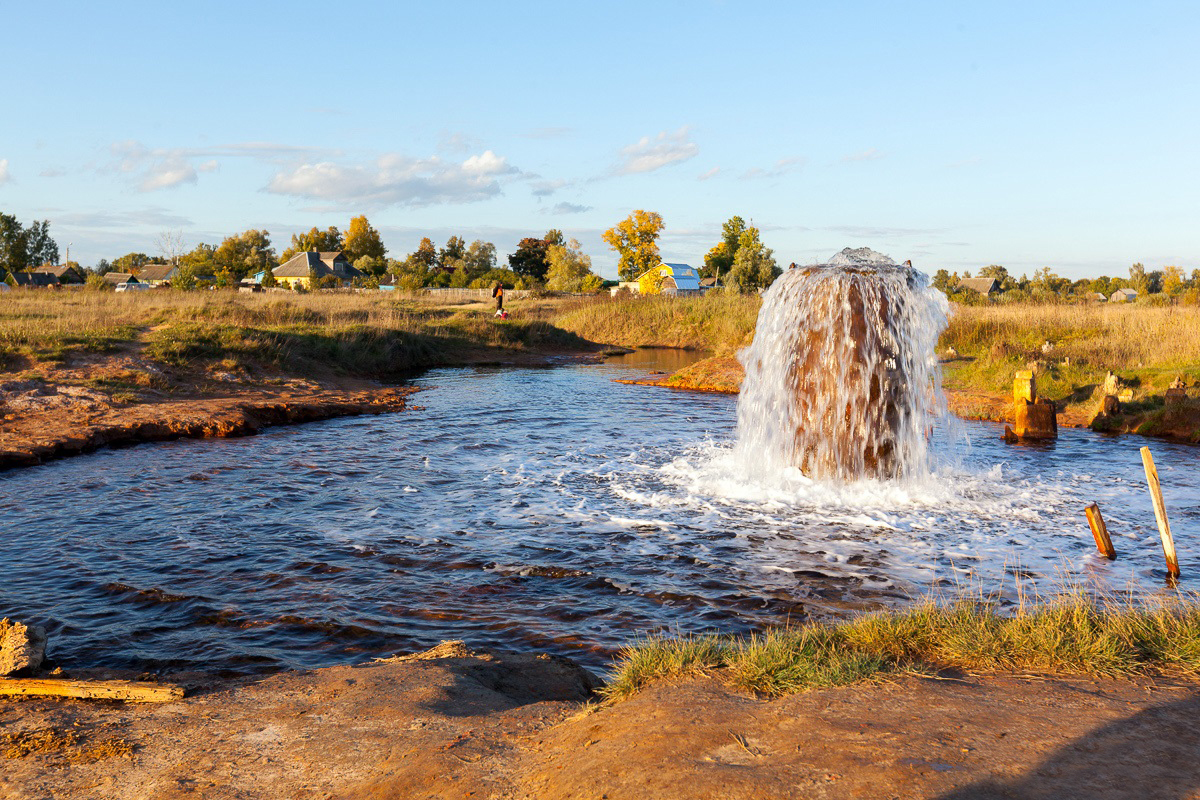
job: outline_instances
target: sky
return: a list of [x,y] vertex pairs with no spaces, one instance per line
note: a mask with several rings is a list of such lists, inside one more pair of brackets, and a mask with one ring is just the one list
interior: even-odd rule
[[252,228],[266,229],[281,252],[295,233],[367,214],[394,258],[403,258],[426,235],[441,245],[451,235],[494,242],[503,260],[521,238],[556,228],[579,240],[600,274],[615,278],[617,257],[600,236],[636,208],[657,211],[666,221],[660,244],[663,259],[700,265],[729,217],[737,214],[758,227],[780,265],[820,263],[844,247],[868,246],[930,273],[1002,264],[1017,276],[1047,266],[1067,278],[1126,274],[1131,265],[1200,267],[1200,4],[1179,2],[808,2],[402,3],[224,2],[178,4],[111,1],[16,4],[7,10],[5,114],[0,124],[0,210],[26,222],[47,218],[61,250],[86,266],[136,250],[156,255],[162,234],[178,234],[188,249]]

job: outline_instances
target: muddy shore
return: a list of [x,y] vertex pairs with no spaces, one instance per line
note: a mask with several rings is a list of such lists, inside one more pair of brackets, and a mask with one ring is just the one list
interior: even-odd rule
[[221,683],[193,675],[185,700],[159,705],[35,698],[0,700],[0,798],[242,798],[457,798],[649,800],[653,798],[1058,798],[1195,797],[1200,790],[1200,769],[1193,756],[1200,743],[1200,702],[1195,680],[1131,680],[1004,675],[923,677],[906,675],[890,682],[817,690],[767,701],[729,689],[717,674],[652,687],[623,702],[603,706],[590,697],[596,679],[564,659],[534,654],[472,653],[460,644],[444,644],[422,656]]

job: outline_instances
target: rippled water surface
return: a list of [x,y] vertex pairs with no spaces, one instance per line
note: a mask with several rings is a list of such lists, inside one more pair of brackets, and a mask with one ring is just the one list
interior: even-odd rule
[[[1185,588],[1199,588],[1200,450],[1132,437],[1116,438],[1067,429],[1057,443],[1040,447],[1004,446],[994,425],[959,424],[934,435],[940,472],[924,484],[827,486],[787,471],[767,481],[748,482],[731,454],[736,398],[615,384],[655,366],[653,352],[606,364],[542,369],[458,369],[433,371],[416,382],[428,389],[414,398],[425,410],[275,429],[253,438],[150,444],[0,474],[0,613],[47,625],[57,663],[167,670],[200,668],[250,671],[330,665],[426,647],[450,637],[498,647],[549,649],[600,667],[625,642],[656,630],[745,632],[811,615],[898,601],[940,583],[1053,582],[1064,575],[1144,592],[1161,590],[1163,561],[1137,449],[1149,441],[1156,455],[1181,555]],[[1095,499],[1104,509],[1122,558],[1111,564],[1096,559],[1081,509]]]

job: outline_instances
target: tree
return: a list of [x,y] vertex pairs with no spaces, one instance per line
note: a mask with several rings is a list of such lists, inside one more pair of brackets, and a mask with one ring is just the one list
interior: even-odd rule
[[211,253],[215,270],[226,269],[239,279],[247,275],[269,270],[278,265],[274,249],[271,243],[268,231],[251,229],[227,238]]
[[423,237],[420,242],[416,251],[408,256],[407,261],[412,262],[416,265],[423,267],[425,271],[429,271],[433,269],[437,266],[438,260],[436,248],[429,237]]
[[562,246],[567,243],[562,232],[557,229],[550,229],[543,238],[548,247],[555,245]]
[[137,252],[132,252],[115,259],[112,263],[113,271],[124,273],[136,273],[141,267],[154,262],[153,258],[145,253]]
[[660,233],[665,226],[661,214],[639,210],[634,211],[624,220],[603,233],[604,241],[619,254],[618,272],[623,280],[631,281],[661,263],[657,241]]
[[273,273],[273,268],[269,268],[264,271],[263,278],[260,285],[264,288],[274,288],[279,284]]
[[475,239],[467,249],[463,257],[467,270],[474,275],[486,272],[496,267],[496,249],[494,244]]
[[23,227],[15,216],[0,213],[0,271],[15,272],[24,270],[28,266],[27,253],[27,238]]
[[992,278],[1002,284],[1009,279],[1009,275],[1005,267],[998,265],[989,265],[980,269],[978,275],[982,278]]
[[1173,295],[1181,292],[1184,287],[1184,273],[1182,268],[1178,266],[1167,266],[1163,268],[1162,291],[1164,294]]
[[526,237],[519,241],[517,250],[508,256],[510,269],[518,275],[540,283],[545,281],[547,271],[549,267],[546,257],[548,246],[546,240],[532,237]]
[[378,278],[384,274],[387,268],[387,260],[382,257],[362,256],[353,262],[354,267],[365,274]]
[[782,273],[773,256],[773,251],[763,245],[759,238],[759,230],[753,226],[745,228],[740,237],[737,252],[726,285],[744,293],[766,288]]
[[292,235],[290,247],[286,249],[280,257],[281,262],[286,262],[298,253],[310,251],[323,252],[335,252],[343,249],[343,243],[342,236],[338,228],[331,226],[323,232],[314,226],[309,232]]
[[465,242],[461,237],[455,236],[451,236],[447,241],[446,246],[439,251],[438,256],[438,265],[443,268],[448,270],[452,270],[458,267],[458,263],[462,260],[465,254]]
[[1147,286],[1147,279],[1145,267],[1142,263],[1136,261],[1129,269],[1129,278],[1130,286],[1141,295],[1146,294]]
[[353,263],[364,257],[383,260],[387,251],[382,242],[379,231],[372,227],[364,214],[352,219],[346,232],[341,247],[347,258]]
[[732,268],[738,247],[741,235],[746,229],[746,224],[740,216],[733,216],[722,225],[722,241],[712,248],[705,257],[704,266],[701,270],[702,277],[719,277],[723,275],[727,275]]
[[573,238],[567,245],[551,244],[547,250],[547,260],[549,264],[546,284],[547,288],[557,291],[576,292],[583,292],[585,280],[591,274],[591,258],[581,251],[581,244]]
[[25,230],[26,244],[26,257],[28,266],[33,267],[49,264],[57,264],[59,260],[59,249],[55,241],[50,237],[48,220],[32,222]]
[[948,295],[954,291],[954,285],[950,274],[945,268],[937,270],[931,282],[933,287]]
[[177,265],[179,259],[184,253],[182,232],[177,230],[173,231],[168,230],[160,233],[156,239],[161,261],[168,264]]

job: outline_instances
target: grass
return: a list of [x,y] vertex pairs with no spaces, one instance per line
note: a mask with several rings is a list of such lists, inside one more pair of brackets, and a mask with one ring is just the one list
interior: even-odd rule
[[961,598],[947,603],[929,597],[906,609],[868,614],[840,624],[811,625],[744,637],[713,635],[649,639],[624,650],[605,695],[611,700],[626,699],[652,683],[718,670],[733,687],[769,696],[880,679],[900,672],[973,671],[1026,671],[1055,674],[1130,675],[1159,672],[1200,674],[1200,603],[1185,594],[1143,605],[1126,598],[1092,598],[1080,591],[1071,591],[1004,611],[985,598]]
[[220,360],[226,368],[276,368],[296,375],[320,371],[376,377],[420,367],[461,362],[490,350],[562,350],[587,348],[589,343],[557,327],[537,313],[523,314],[517,302],[511,319],[499,322],[485,307],[444,307],[412,297],[357,293],[253,294],[159,291],[123,294],[81,291],[63,292],[11,291],[0,305],[0,370],[26,369],[38,363],[60,363],[74,356],[138,349],[143,356],[178,368]]
[[[1002,392],[1010,391],[1014,372],[1037,362],[1039,394],[1068,404],[1089,404],[1099,402],[1097,388],[1111,369],[1141,394],[1162,394],[1178,374],[1189,382],[1200,380],[1200,308],[1185,306],[1172,307],[1016,304],[1000,306],[956,306],[948,327],[941,339],[939,349],[954,348],[963,360],[944,364],[944,384],[947,388]],[[1054,346],[1048,353],[1041,350],[1047,340]]]
[[720,355],[732,354],[751,341],[761,301],[759,297],[713,291],[702,296],[636,296],[626,299],[604,298],[583,300],[563,307],[553,315],[555,325],[591,341],[629,347],[648,346],[711,350]]

